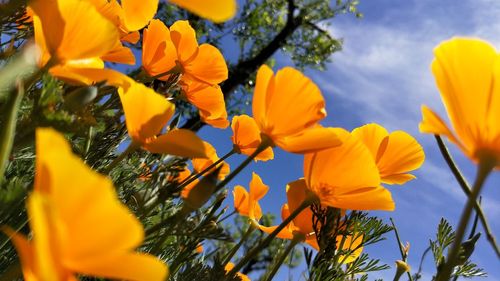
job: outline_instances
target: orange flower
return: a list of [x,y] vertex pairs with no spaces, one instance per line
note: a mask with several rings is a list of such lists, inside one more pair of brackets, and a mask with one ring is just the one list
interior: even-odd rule
[[340,141],[336,134],[335,129],[319,127],[318,122],[326,116],[324,100],[317,86],[300,72],[290,67],[283,68],[274,75],[272,70],[264,64],[258,71],[252,106],[253,110],[253,116],[261,132],[269,138],[276,145],[287,151],[297,153],[305,153],[340,145]]
[[35,187],[27,202],[29,222],[33,237],[30,242],[22,235],[7,229],[19,253],[24,277],[28,281],[43,280],[68,281],[77,279],[76,274],[80,274],[104,278],[134,280],[164,280],[167,275],[167,267],[154,256],[134,252],[144,239],[144,233],[141,224],[127,208],[118,199],[112,183],[109,179],[93,171],[71,152],[71,148],[62,135],[51,129],[38,129],[36,147],[37,153],[36,164]]
[[415,176],[406,172],[417,169],[423,164],[425,157],[424,151],[419,143],[410,135],[403,131],[396,131],[389,134],[385,128],[377,124],[367,124],[352,131],[352,135],[361,140],[367,147],[375,160],[380,172],[381,181],[388,184],[402,184],[415,178]]
[[161,76],[157,79],[166,80],[173,74],[181,75],[180,84],[187,100],[200,110],[200,115],[203,121],[215,127],[224,128],[228,126],[227,116],[223,94],[217,85],[227,79],[228,71],[224,58],[218,49],[208,44],[198,45],[194,29],[189,25],[188,21],[177,21],[169,29],[160,20],[153,20],[144,32],[142,60],[144,68],[150,76]]
[[[239,151],[241,153],[250,156],[257,148],[262,142],[261,138],[260,131],[254,119],[246,115],[234,116],[233,118],[231,126],[233,132],[233,136],[231,138],[234,145]],[[255,157],[255,160],[259,160],[264,161],[270,160],[274,158],[274,154],[272,148],[268,146],[265,150]]]
[[304,164],[304,172],[305,178],[308,188],[318,196],[322,205],[351,210],[394,210],[394,204],[390,192],[381,186],[380,174],[374,159],[367,147],[359,140],[348,132],[338,129],[337,133],[344,144],[340,146],[305,155]]
[[207,153],[203,141],[194,133],[188,130],[182,129],[173,129],[157,137],[161,132],[174,113],[175,106],[163,97],[152,90],[139,83],[134,83],[125,91],[119,87],[119,92],[125,115],[125,120],[129,135],[135,144],[151,152],[169,154],[185,157],[207,157]]
[[[310,208],[307,208],[302,211],[282,230],[278,233],[276,237],[290,240],[300,238],[304,239],[301,241],[308,244],[315,249],[319,251],[320,249],[317,240],[316,234],[313,225],[313,213]],[[286,188],[288,203],[283,205],[281,215],[283,220],[287,219],[307,198],[308,189],[304,179],[299,179],[288,184]],[[362,248],[360,245],[362,242],[362,236],[358,234],[356,238],[353,242],[353,235],[346,235],[342,247],[345,250],[352,249],[354,250],[349,256],[345,258],[344,263],[349,263],[355,260],[362,252]],[[279,226],[272,226],[268,227],[258,224],[258,227],[263,231],[267,233],[271,233]],[[337,238],[337,246],[340,247],[344,236],[340,235]],[[262,198],[264,194],[261,195],[256,201]],[[255,206],[259,206],[257,202]]]
[[475,162],[488,161],[492,160],[498,170],[500,166],[500,95],[498,85],[500,78],[499,55],[493,45],[478,39],[454,38],[438,45],[434,51],[435,57],[431,67],[444,104],[452,125],[452,129],[434,112],[425,106],[422,107],[423,119],[419,127],[421,132],[445,136],[456,145],[471,159]]
[[[251,281],[249,277],[246,275],[240,272],[237,272],[236,274],[241,280],[242,281]],[[226,264],[225,269],[226,273],[230,271],[234,268],[234,264],[230,262]]]
[[[218,49],[209,44],[198,45],[196,37],[195,31],[190,25],[188,21],[177,21],[168,29],[160,20],[153,20],[145,31],[143,43],[143,68],[153,77],[171,70],[176,65],[176,60],[181,68],[179,70],[182,75],[182,81],[196,81],[205,83],[209,85],[216,85],[227,79],[228,73],[227,67],[224,58]],[[165,75],[158,79],[166,80],[169,76]],[[171,53],[172,45],[176,51]]]
[[119,35],[118,31],[114,25],[97,11],[93,5],[87,1],[71,0],[52,0],[48,1],[36,0],[30,1],[30,7],[34,13],[34,19],[35,39],[43,53],[41,64],[45,65],[50,59],[57,64],[63,64],[71,60],[78,60],[96,58],[102,57],[114,50],[119,42]]
[[[195,173],[198,173],[204,170],[219,160],[219,158],[215,149],[212,145],[207,142],[203,142],[204,148],[205,153],[207,158],[196,158],[192,159],[193,168]],[[217,166],[222,166],[220,171],[218,175],[220,180],[224,179],[230,172],[230,168],[228,164],[224,161]],[[207,174],[213,171],[218,167],[214,167],[214,168],[208,171],[207,170]]]
[[263,198],[268,191],[269,187],[263,183],[262,179],[255,173],[252,173],[252,179],[249,185],[250,192],[247,192],[244,187],[239,185],[235,187],[233,191],[234,203],[234,208],[240,215],[248,217],[255,223],[258,225],[258,221],[262,217],[262,213],[261,208],[258,201]]

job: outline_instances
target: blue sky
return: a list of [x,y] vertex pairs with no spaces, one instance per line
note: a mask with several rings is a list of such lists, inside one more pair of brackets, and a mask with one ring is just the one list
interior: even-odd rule
[[[432,50],[440,42],[454,36],[471,36],[485,39],[500,47],[500,2],[493,0],[398,0],[362,0],[359,9],[364,15],[364,19],[357,19],[351,15],[343,15],[334,19],[327,28],[333,36],[343,38],[344,50],[334,55],[325,72],[311,71],[306,73],[321,89],[326,101],[328,116],[322,124],[326,126],[339,126],[350,130],[367,123],[379,123],[390,131],[403,130],[411,134],[423,145],[427,159],[422,168],[415,173],[418,178],[405,186],[389,186],[396,203],[396,210],[392,212],[373,212],[386,219],[394,217],[403,240],[411,243],[409,263],[416,271],[422,253],[428,245],[429,239],[433,237],[440,218],[445,216],[455,227],[466,199],[443,161],[432,135],[423,135],[418,132],[421,105],[425,104],[437,111],[444,117],[445,113],[429,67],[433,57]],[[302,176],[302,156],[285,153],[276,149],[276,160],[264,163],[254,163],[233,181],[230,187],[239,184],[248,186],[252,171],[256,171],[271,188],[269,195],[260,202],[264,210],[278,215],[281,205],[286,202],[284,190],[286,183]],[[500,234],[500,172],[489,177],[483,193],[483,204],[494,233]],[[487,280],[500,280],[499,261],[483,234],[472,259],[489,273]],[[366,248],[366,252],[392,266],[396,259],[401,259],[393,234],[389,233],[385,242]],[[231,148],[230,129],[223,131],[205,127],[202,131],[202,137],[215,145],[221,156]],[[469,180],[474,181],[475,166],[454,147],[449,145],[453,155]],[[429,280],[435,270],[431,262],[432,258],[428,255],[428,261],[425,265],[423,280]],[[392,280],[393,269],[371,277]],[[228,162],[234,167],[244,158],[236,156]],[[279,68],[290,63],[280,55],[278,62]],[[292,271],[293,281],[298,279],[302,269]],[[282,271],[277,280],[285,279],[289,271]],[[470,280],[486,280],[484,277]]]

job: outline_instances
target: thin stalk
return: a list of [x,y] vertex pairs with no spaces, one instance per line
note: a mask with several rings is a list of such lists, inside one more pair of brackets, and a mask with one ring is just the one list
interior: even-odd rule
[[459,253],[462,241],[474,206],[480,193],[486,179],[494,167],[495,163],[492,159],[482,159],[479,164],[476,179],[472,189],[472,194],[468,198],[467,202],[463,210],[452,247],[449,251],[446,261],[441,271],[437,273],[436,281],[445,281],[449,280],[456,262],[457,257]]
[[269,245],[279,232],[283,229],[296,217],[305,209],[309,207],[314,203],[318,202],[318,198],[314,195],[310,196],[304,200],[301,205],[282,222],[276,229],[257,245],[248,252],[243,259],[236,264],[234,268],[230,271],[228,275],[231,276],[235,274],[247,263],[255,256]]
[[237,152],[233,149],[220,158],[209,166],[203,170],[199,172],[192,175],[182,182],[180,183],[179,188],[180,189],[186,186],[191,183],[195,180],[202,176],[206,173],[214,168],[231,156]]
[[123,152],[110,163],[102,172],[104,174],[109,174],[113,168],[123,160],[129,154],[134,151],[140,146],[132,141]]
[[235,214],[236,214],[236,211],[235,210],[233,211],[219,220],[218,219],[218,223],[219,223],[225,220]]
[[226,185],[238,174],[259,154],[270,146],[271,145],[267,142],[263,140],[262,142],[256,150],[249,156],[234,170],[228,175],[224,178],[224,180],[217,184],[216,189],[217,190],[218,190]]
[[265,281],[271,281],[275,274],[276,274],[286,258],[294,247],[304,239],[303,235],[300,235],[300,238],[295,238],[298,236],[295,236],[286,248],[280,255],[276,261],[273,265],[271,270],[267,276],[266,275]]
[[[396,226],[392,217],[391,216],[390,220],[393,227],[394,232],[397,240],[400,252],[403,262],[406,262],[407,260],[407,256],[403,249],[403,245],[401,240]],[[407,274],[410,281],[413,281],[412,275],[411,275],[410,271],[407,271]]]
[[19,112],[20,104],[24,95],[24,86],[22,82],[18,81],[17,89],[11,92],[5,105],[5,112],[6,114],[4,122],[3,128],[0,129],[0,184],[3,180],[3,177],[8,161],[13,145],[18,113]]
[[[439,135],[435,135],[436,140],[438,144],[440,151],[452,172],[459,184],[465,194],[470,198],[472,194],[470,186],[454,161],[445,144]],[[486,233],[487,239],[496,253],[500,259],[500,249],[497,244],[495,236],[494,236],[490,226],[484,213],[480,205],[476,200],[474,203],[474,208],[480,219],[484,229]]]
[[222,265],[223,267],[228,263],[230,262],[232,258],[237,252],[246,240],[255,229],[255,227],[251,224],[249,224],[247,231],[244,233],[240,240],[238,244],[235,245],[225,257],[223,261],[222,260]]

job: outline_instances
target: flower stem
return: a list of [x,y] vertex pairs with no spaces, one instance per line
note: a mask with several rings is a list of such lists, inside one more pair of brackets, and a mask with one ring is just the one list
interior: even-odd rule
[[255,229],[255,227],[251,224],[249,224],[247,231],[244,233],[239,242],[239,243],[234,246],[226,256],[223,261],[222,264],[223,268],[227,263],[229,263],[232,258],[240,248],[246,240]]
[[102,173],[105,174],[109,174],[114,167],[124,159],[127,155],[136,150],[136,149],[140,146],[132,141],[122,153],[117,157],[104,169]]
[[[435,135],[436,140],[439,148],[442,155],[459,184],[465,194],[469,197],[472,195],[470,186],[465,178],[455,163],[445,144],[442,139],[439,135]],[[474,203],[474,208],[480,219],[484,229],[486,233],[487,239],[493,248],[497,255],[497,257],[500,257],[500,249],[496,243],[496,239],[492,232],[491,228],[483,211],[480,204],[476,200]]]
[[294,237],[287,247],[286,248],[280,255],[276,261],[273,265],[271,270],[267,276],[266,275],[265,281],[271,281],[275,274],[276,274],[286,258],[294,247],[299,243],[303,241],[304,241],[304,236],[302,235],[295,236],[294,234]]
[[203,170],[199,172],[192,175],[182,182],[180,183],[179,188],[180,189],[186,186],[205,174],[213,169],[217,166],[222,162],[237,152],[233,149],[220,158],[215,162]]
[[234,170],[228,175],[224,178],[224,180],[217,184],[216,190],[219,190],[226,185],[238,174],[258,155],[263,151],[269,147],[271,145],[267,142],[263,141],[262,142],[256,150],[249,156]]
[[[404,251],[403,249],[403,245],[401,240],[396,226],[392,217],[391,216],[390,220],[393,227],[394,232],[397,240],[400,252],[402,259],[403,263],[407,261],[407,255]],[[411,275],[410,271],[407,271],[407,274],[410,281],[413,281],[412,275]]]
[[477,201],[478,196],[482,188],[487,177],[495,165],[495,161],[492,159],[481,159],[479,165],[475,182],[473,186],[471,196],[469,196],[466,204],[463,210],[452,247],[448,252],[447,260],[441,270],[437,272],[436,281],[447,281],[451,277],[461,245],[474,205]]
[[247,263],[262,250],[267,247],[280,231],[283,229],[296,217],[305,209],[312,205],[314,203],[318,202],[318,198],[314,195],[310,194],[295,211],[288,216],[276,229],[257,245],[248,252],[242,260],[238,262],[235,266],[227,275],[231,276],[235,274]]

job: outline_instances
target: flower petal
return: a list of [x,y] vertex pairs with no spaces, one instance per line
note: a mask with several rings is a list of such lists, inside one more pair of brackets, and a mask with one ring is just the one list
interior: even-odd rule
[[189,130],[183,129],[175,129],[170,131],[165,134],[153,139],[147,141],[143,146],[143,148],[153,153],[160,153],[174,155],[182,157],[194,158],[199,157],[207,157],[207,153],[205,149],[203,142],[196,134]]
[[[48,198],[52,212],[45,211],[55,216],[50,221],[59,221],[64,224],[65,232],[63,237],[51,233],[53,239],[58,239],[53,245],[59,244],[64,245],[61,249],[65,264],[72,264],[133,249],[139,245],[143,238],[143,230],[140,223],[118,199],[111,181],[107,178],[93,171],[88,167],[76,156],[72,154],[70,146],[60,134],[51,129],[37,129],[36,135],[37,141],[36,147],[37,153],[35,187],[35,191]],[[45,238],[37,233],[35,242]],[[52,211],[53,206],[57,206],[56,211]],[[29,214],[37,214],[31,210]],[[73,219],[78,216],[78,220]]]
[[421,111],[422,109],[422,121],[419,125],[420,132],[425,133],[429,133],[437,135],[443,135],[447,137],[450,141],[454,143],[462,149],[466,154],[470,153],[457,138],[454,133],[453,134],[446,124],[436,113],[426,106],[422,106]]
[[[307,197],[308,190],[305,179],[301,179],[288,183],[286,190],[289,208],[290,212],[294,212],[302,203]],[[294,225],[299,229],[302,234],[307,235],[315,231],[312,224],[313,218],[313,214],[310,208],[306,208],[295,218],[293,220]]]
[[[381,174],[382,182],[389,183],[386,179],[394,175],[401,174],[417,169],[424,163],[425,155],[422,146],[410,135],[402,131],[394,131],[388,136],[386,148],[378,160],[377,163]],[[412,177],[408,177],[405,179],[409,179]]]
[[[383,182],[391,184],[403,180],[401,174],[414,170],[420,167],[425,159],[425,155],[421,146],[412,136],[402,131],[396,131],[389,134],[385,128],[377,124],[368,124],[354,130],[352,134],[363,142],[368,148],[376,161]],[[415,177],[409,175],[403,179],[409,180]],[[398,177],[393,177],[397,175]]]
[[51,54],[61,60],[82,59],[102,56],[112,50],[119,39],[119,33],[114,24],[100,14],[92,4],[86,1],[72,0],[35,0],[30,2],[30,6],[39,18],[41,22],[45,39],[46,45]]
[[267,121],[266,117],[268,98],[268,89],[270,81],[274,79],[274,74],[271,68],[266,65],[262,65],[257,72],[254,93],[252,103],[252,111],[253,117],[257,123],[260,129],[261,128],[267,127]]
[[[177,52],[175,47],[170,37],[170,31],[161,20],[154,19],[143,32],[142,61],[143,66],[149,75],[153,76],[157,76],[170,70],[176,66]],[[168,78],[168,74],[158,78],[163,80]]]
[[248,201],[249,195],[245,188],[239,185],[236,185],[233,190],[234,206],[235,210],[241,215],[244,216],[248,216],[249,212],[248,207],[249,206]]
[[338,146],[342,144],[342,143],[338,136],[339,128],[326,128],[318,126],[319,127],[310,128],[303,131],[298,134],[282,138],[278,138],[274,139],[276,145],[280,147],[284,150],[289,152],[302,154],[309,153],[324,149]]
[[[289,67],[285,67],[276,73],[273,85],[267,88],[266,107],[267,128],[260,127],[262,132],[273,138],[276,136],[285,136],[297,134],[314,125],[326,116],[325,103],[320,91],[318,87],[310,79],[294,68]],[[259,122],[258,117],[255,121]]]
[[135,31],[140,29],[144,27],[154,16],[157,10],[158,6],[158,0],[147,0],[143,1],[133,0],[121,0],[121,2],[124,14],[124,23],[127,30],[131,31]]
[[194,13],[200,16],[211,20],[215,22],[222,22],[227,20],[233,17],[236,13],[236,0],[213,0],[209,1],[205,0],[169,0],[173,3]]
[[107,278],[136,281],[161,281],[166,279],[168,275],[168,269],[165,263],[164,263],[154,256],[150,255],[135,253],[127,253],[104,260],[101,259],[91,260],[86,263],[81,263],[76,266],[75,270],[83,274]]
[[196,31],[192,28],[187,20],[177,20],[170,28],[170,36],[173,43],[177,51],[178,59],[182,64],[193,58],[196,53],[198,49],[198,44],[195,32]]
[[491,98],[492,93],[494,64],[497,57],[497,52],[492,45],[484,41],[478,39],[458,38],[454,38],[438,45],[434,50],[435,58],[432,64],[432,71],[434,75],[441,94],[442,99],[447,111],[454,129],[466,147],[473,149],[481,137],[487,133],[484,129],[484,123]]
[[[207,44],[202,44],[198,49],[198,53],[194,59],[183,65],[185,71],[186,79],[190,79],[200,81],[212,85],[216,85],[222,82],[228,78],[228,69],[224,58],[219,50],[214,46]],[[178,49],[179,54],[182,51]]]
[[194,82],[185,88],[185,94],[188,101],[200,110],[200,116],[203,122],[218,128],[225,128],[229,125],[229,121],[227,119],[227,113],[223,94],[219,86],[199,85],[202,83]]
[[123,106],[128,133],[134,141],[141,144],[145,144],[146,140],[156,136],[168,122],[174,113],[175,105],[168,101],[162,96],[158,94],[151,89],[146,87],[142,84],[138,83],[134,83],[126,92],[119,90],[121,102]]

